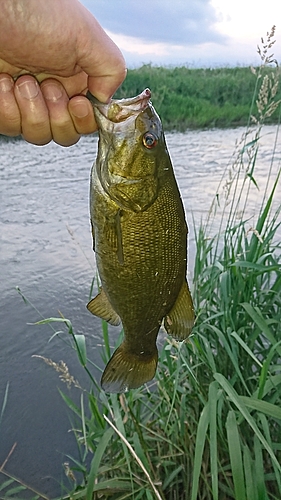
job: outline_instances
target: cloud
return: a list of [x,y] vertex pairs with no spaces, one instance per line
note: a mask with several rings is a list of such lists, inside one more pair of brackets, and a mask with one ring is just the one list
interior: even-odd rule
[[217,31],[215,25],[218,21],[217,12],[209,0],[114,0],[114,2],[107,0],[82,0],[82,2],[95,16],[104,28],[113,33],[136,38],[146,42],[169,43],[176,45],[195,45],[203,43],[222,43],[227,40],[227,35],[223,35]]
[[207,43],[195,45],[178,45],[155,43],[141,43],[136,39],[122,35],[115,35],[114,33],[108,32],[111,37],[120,48],[125,58],[126,62],[128,68],[134,68],[149,63],[164,66],[179,66],[184,65],[190,67],[217,67],[247,65],[258,65],[260,61],[258,56],[252,46],[245,43],[225,44]]
[[[80,0],[94,15],[109,35],[121,49],[128,67],[137,67],[143,64],[149,63],[161,65],[187,65],[191,67],[208,67],[246,65],[256,65],[260,63],[256,50],[256,46],[260,41],[260,36],[264,36],[267,30],[270,30],[274,20],[274,16],[279,8],[280,0],[267,0],[268,8],[264,10],[264,4],[253,0],[233,0],[232,2],[224,0]],[[280,35],[277,29],[277,42],[274,48],[275,58],[280,59]]]

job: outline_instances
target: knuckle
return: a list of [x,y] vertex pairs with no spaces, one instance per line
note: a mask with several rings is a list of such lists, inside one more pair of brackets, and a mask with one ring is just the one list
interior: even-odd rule
[[38,119],[31,119],[29,116],[27,120],[22,120],[22,135],[25,140],[34,144],[39,145],[43,145],[49,143],[52,139],[51,128],[48,120],[43,121]]
[[1,110],[0,117],[0,133],[6,135],[11,136],[15,136],[20,135],[21,131],[21,122],[19,113],[12,114],[10,113],[6,113]]

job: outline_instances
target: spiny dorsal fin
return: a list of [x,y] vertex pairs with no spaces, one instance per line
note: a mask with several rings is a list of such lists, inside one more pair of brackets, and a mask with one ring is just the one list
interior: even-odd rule
[[120,393],[125,392],[130,389],[137,388],[149,381],[154,377],[157,365],[158,358],[158,354],[156,346],[154,352],[146,356],[144,352],[138,355],[130,351],[123,342],[114,353],[110,359],[103,373],[101,381],[101,385],[105,392],[114,393]]
[[164,325],[166,330],[168,334],[173,336],[177,340],[182,341],[186,339],[191,332],[192,328],[194,324],[195,317],[192,299],[190,293],[187,282],[185,281],[182,286],[178,296],[172,308],[166,316],[164,320]]
[[121,322],[119,315],[115,311],[111,305],[103,289],[101,289],[100,293],[87,304],[87,308],[92,314],[97,316],[103,319],[109,323],[114,326],[118,326]]

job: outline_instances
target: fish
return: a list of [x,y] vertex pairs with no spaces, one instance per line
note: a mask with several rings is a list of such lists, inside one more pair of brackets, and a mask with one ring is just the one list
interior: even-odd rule
[[146,89],[134,98],[113,99],[107,104],[101,103],[88,93],[88,97],[92,103],[98,128],[99,137],[97,158],[91,170],[90,191],[90,215],[96,263],[101,285],[99,292],[87,305],[88,311],[114,325],[123,325],[124,338],[121,344],[115,351],[106,366],[101,379],[101,387],[107,393],[121,393],[141,386],[154,378],[158,361],[157,336],[162,323],[167,333],[179,341],[184,341],[191,332],[195,317],[193,303],[187,281],[187,240],[188,230],[183,206],[166,143],[161,121],[151,102],[151,91]]

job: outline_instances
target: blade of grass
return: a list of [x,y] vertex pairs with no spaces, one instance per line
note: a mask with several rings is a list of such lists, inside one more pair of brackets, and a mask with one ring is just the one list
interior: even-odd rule
[[218,390],[218,386],[217,382],[212,382],[209,387],[209,399],[208,397],[209,405],[209,414],[210,436],[210,462],[211,472],[212,492],[214,500],[218,500],[218,465],[217,442],[217,406]]
[[[256,307],[255,309],[250,303],[243,303],[241,304],[246,311],[253,320],[255,323],[273,346],[277,344],[279,344],[278,343],[273,334],[271,329],[262,315],[260,309]],[[277,346],[276,349],[279,355],[281,356],[281,347]]]
[[[144,473],[155,494],[156,498],[159,500],[163,500],[155,486],[149,474],[141,461],[130,444],[122,434],[107,417],[106,415],[103,415],[108,424],[109,424],[116,433],[125,444],[132,455]],[[86,499],[89,500],[91,499]]]
[[0,492],[9,486],[13,483],[14,483],[14,480],[13,479],[9,479],[5,481],[2,485],[0,483]]
[[86,500],[92,500],[95,482],[98,474],[98,470],[103,456],[106,448],[109,442],[113,435],[113,430],[110,428],[105,431],[105,432],[99,442],[95,451],[94,457],[93,457],[88,477],[88,481],[86,491]]
[[262,368],[262,364],[261,363],[248,346],[241,338],[236,332],[232,332],[231,335],[232,337],[236,339],[236,340],[242,347],[249,356],[254,360],[256,364]]
[[[272,449],[273,449],[274,445],[276,447],[281,444],[279,441],[279,443],[275,443],[273,444],[270,433],[270,429],[269,422],[265,415],[263,414],[259,414],[259,418],[261,422],[266,439]],[[281,498],[281,475],[279,471],[276,468],[275,464],[273,462],[274,473],[276,481],[278,485],[280,496]]]
[[203,454],[207,435],[207,431],[209,424],[210,413],[209,410],[209,401],[204,407],[201,413],[198,424],[196,438],[194,458],[194,462],[192,483],[191,500],[197,500],[198,496],[199,481],[202,464]]
[[[25,482],[18,478],[13,474],[11,474],[5,471],[2,464],[0,468],[0,473],[9,478],[13,482],[18,484],[22,490],[23,492],[23,490],[34,493],[35,495],[34,499],[41,498],[39,499],[48,500],[50,499],[45,494],[41,493],[34,488],[26,484]],[[7,500],[7,498],[10,498],[11,489],[9,492],[5,493],[5,496],[3,500]],[[6,459],[5,462],[3,463],[6,463]]]
[[81,393],[80,400],[81,414],[81,418],[82,432],[85,449],[85,452],[87,452],[88,448],[87,442],[86,431],[85,415],[84,406],[84,396],[82,391]]
[[14,486],[14,487],[10,489],[6,492],[5,493],[6,498],[8,498],[12,497],[18,493],[25,491],[26,491],[26,487],[21,485],[17,486]]
[[73,334],[73,336],[76,346],[77,350],[78,358],[84,369],[87,363],[87,359],[86,346],[85,336],[81,334]]
[[175,477],[177,477],[179,473],[183,471],[183,466],[182,464],[174,470],[165,480],[163,484],[162,489],[165,491],[172,482],[173,481]]
[[[274,184],[267,202],[258,220],[256,227],[256,231],[260,234],[262,234],[262,232],[265,222],[267,218],[272,204],[275,191],[279,181],[281,171],[280,169],[276,177]],[[259,241],[257,237],[256,237],[254,233],[251,238],[247,259],[251,262],[255,262],[255,255],[258,247]]]
[[[93,492],[97,492],[100,496],[103,495],[105,496],[101,498],[107,498],[111,495],[122,492],[130,491],[131,496],[131,485],[130,481],[125,480],[121,479],[115,479],[113,478],[111,479],[104,480],[100,483],[96,483],[93,488]],[[71,500],[76,500],[81,499],[85,500],[86,488],[82,488],[78,491],[71,494]],[[69,500],[69,497],[66,497],[65,500]],[[127,499],[127,496],[123,497]]]
[[257,485],[258,499],[268,500],[268,496],[266,490],[264,473],[264,466],[263,461],[262,448],[261,443],[257,436],[255,434],[254,438],[254,442],[255,464],[255,480]]
[[241,372],[236,354],[231,348],[227,339],[223,332],[218,328],[214,325],[208,325],[210,329],[212,329],[216,334],[220,340],[228,355],[235,368],[235,372],[239,377],[248,394],[250,394],[250,392],[248,388],[242,373]]
[[[281,374],[277,374],[279,375],[270,376],[266,381],[263,388],[263,397],[264,397],[272,390],[279,391],[279,390],[278,386],[281,384]],[[255,398],[259,399],[259,389],[257,389],[252,395],[253,398]]]
[[259,381],[258,399],[262,399],[263,397],[264,392],[266,383],[268,382],[267,378],[270,365],[272,359],[275,354],[276,349],[281,343],[281,339],[278,343],[271,347],[271,348],[262,366],[262,369],[260,374]]
[[7,382],[4,395],[1,411],[0,416],[0,425],[1,427],[1,422],[4,414],[7,403],[8,397],[9,386],[9,382]]
[[230,410],[227,417],[226,422],[226,426],[227,436],[230,458],[231,468],[232,472],[232,476],[234,484],[235,498],[242,500],[246,500],[245,481],[243,472],[242,457],[240,439],[235,414],[233,410]]
[[257,498],[257,491],[256,484],[254,479],[253,474],[254,463],[249,449],[247,445],[245,445],[243,451],[243,460],[244,472],[246,491],[246,496],[247,500],[253,499]]
[[242,399],[241,398],[227,380],[222,374],[217,373],[213,376],[217,380],[228,395],[230,399],[235,405],[253,430],[256,436],[260,441],[269,454],[272,460],[275,464],[278,470],[281,471],[281,465],[278,461],[273,451],[268,444],[266,440],[259,429],[255,421],[247,409]]
[[239,396],[240,400],[249,408],[256,410],[277,420],[281,420],[281,409],[280,407],[269,402],[254,398],[245,396]]

